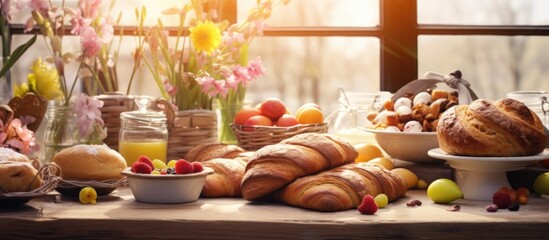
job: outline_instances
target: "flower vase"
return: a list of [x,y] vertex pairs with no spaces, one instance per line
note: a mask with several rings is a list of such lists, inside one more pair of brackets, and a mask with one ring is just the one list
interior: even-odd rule
[[[11,75],[11,70],[9,70],[3,75],[5,76],[0,77],[0,105],[3,104],[7,104],[9,100],[10,100],[12,96]],[[2,67],[4,62],[4,58],[0,56],[0,70]]]
[[231,127],[231,125],[234,121],[237,112],[241,110],[244,107],[249,107],[249,104],[245,102],[229,103],[225,101],[219,100],[216,103],[216,112],[218,116],[218,138],[220,142],[227,144],[231,144],[235,145],[238,144],[238,140],[236,136]]
[[64,149],[75,145],[79,143],[79,138],[77,122],[77,118],[75,113],[70,105],[66,105],[56,101],[50,101],[48,104],[48,109],[46,113],[47,125],[44,136],[44,141],[43,141],[45,149],[44,152],[45,157],[43,158],[44,163],[50,163],[55,154]]

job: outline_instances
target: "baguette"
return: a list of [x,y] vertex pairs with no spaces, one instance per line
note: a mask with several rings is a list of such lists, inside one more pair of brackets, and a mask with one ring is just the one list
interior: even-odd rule
[[407,191],[406,182],[398,175],[389,171],[382,167],[365,163],[357,163],[355,164],[348,164],[310,176],[299,178],[287,186],[276,193],[276,198],[289,205],[309,209],[328,212],[345,210],[355,208],[361,203],[363,197],[367,194],[374,196],[383,193],[388,196],[389,201],[393,201],[404,195]]
[[354,161],[358,154],[352,145],[337,138],[325,134],[311,133],[304,133],[285,140],[278,144],[268,145],[255,152],[247,166],[242,182],[241,189],[243,198],[250,200],[256,200],[266,196],[285,186],[298,178],[320,172],[347,163]]

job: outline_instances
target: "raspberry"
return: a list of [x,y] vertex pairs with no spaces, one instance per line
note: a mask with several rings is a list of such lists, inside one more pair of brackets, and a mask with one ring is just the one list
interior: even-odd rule
[[132,172],[136,173],[149,174],[152,172],[152,168],[147,164],[143,162],[136,162],[132,164],[131,168]]
[[497,205],[499,209],[501,209],[508,208],[512,202],[511,196],[507,193],[502,192],[498,191],[499,192],[494,193],[492,197],[493,203],[493,204]]
[[365,214],[371,215],[375,213],[378,209],[378,207],[374,199],[371,195],[368,194],[363,197],[362,202],[357,208],[360,213]]
[[199,162],[192,162],[192,165],[194,169],[193,173],[194,172],[195,173],[204,171],[203,170],[203,165]]
[[141,162],[145,163],[151,167],[151,169],[155,169],[154,165],[151,159],[144,155],[142,155],[138,158],[137,162]]
[[181,159],[177,161],[175,165],[175,173],[178,174],[187,174],[192,173],[194,172],[194,168],[192,164],[189,162],[183,159]]

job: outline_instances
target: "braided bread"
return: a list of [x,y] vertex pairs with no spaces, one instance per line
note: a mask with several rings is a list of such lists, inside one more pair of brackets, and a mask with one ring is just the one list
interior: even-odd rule
[[469,105],[462,105],[456,106],[446,111],[441,117],[437,129],[437,136],[441,149],[450,154],[472,156],[503,157],[536,155],[543,151],[547,138],[544,132],[543,125],[538,116],[522,103],[516,100],[508,98],[504,98],[493,103],[482,99],[476,100]]
[[358,163],[354,164],[348,164],[310,176],[299,178],[281,190],[277,192],[276,197],[285,203],[294,206],[321,211],[336,211],[345,210],[358,207],[361,202],[363,197],[367,194],[374,196],[383,193],[388,196],[389,201],[393,201],[399,198],[405,194],[407,190],[406,183],[400,176],[382,167],[365,163]]
[[325,134],[311,133],[304,133],[285,140],[278,144],[268,145],[256,151],[247,165],[245,174],[242,181],[241,191],[244,198],[248,200],[254,200],[267,195],[283,187],[298,178],[309,175],[351,162],[356,158],[358,154],[352,145],[336,138]]

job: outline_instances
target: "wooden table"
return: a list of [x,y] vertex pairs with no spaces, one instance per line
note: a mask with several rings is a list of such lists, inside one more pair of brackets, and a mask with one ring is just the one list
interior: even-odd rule
[[[494,213],[485,212],[485,207],[489,202],[461,200],[454,202],[462,206],[459,212],[452,212],[445,210],[450,206],[431,203],[423,190],[410,190],[405,197],[380,210],[374,215],[362,215],[355,209],[341,212],[325,213],[306,210],[275,203],[254,203],[239,199],[224,198],[214,199],[200,199],[193,203],[168,205],[162,204],[148,204],[135,201],[129,188],[124,187],[117,190],[109,196],[99,198],[97,205],[83,205],[74,200],[63,198],[62,202],[55,204],[53,195],[32,200],[25,205],[14,209],[0,209],[0,239],[32,238],[69,239],[184,239],[326,239],[405,238],[465,239],[546,238],[549,225],[549,199],[531,197],[528,205],[523,205],[518,212],[512,212],[504,208]],[[419,207],[407,207],[406,202],[412,199],[419,199],[424,203]]]

